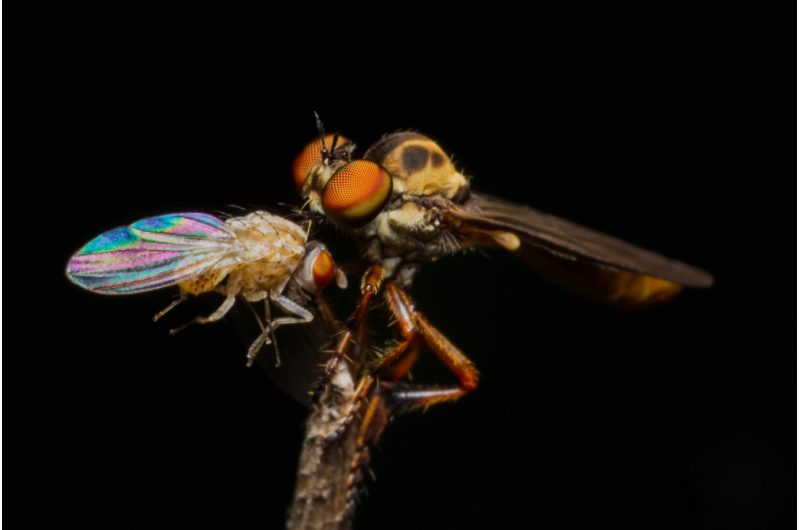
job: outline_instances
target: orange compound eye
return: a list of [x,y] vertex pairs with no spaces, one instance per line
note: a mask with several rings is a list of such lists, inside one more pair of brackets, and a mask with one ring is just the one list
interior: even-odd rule
[[[318,163],[321,159],[322,144],[320,138],[316,139],[308,143],[300,153],[296,157],[292,165],[292,174],[295,185],[298,190],[301,190],[305,181],[306,177],[313,166]],[[325,134],[325,144],[328,149],[332,148],[334,134]],[[337,141],[337,148],[350,142],[348,139],[340,135]]]
[[365,160],[356,160],[343,166],[333,175],[324,188],[322,195],[322,207],[329,220],[338,226],[348,229],[357,229],[372,221],[383,209],[391,196],[392,188],[392,179],[388,172],[380,166],[373,162]]
[[335,266],[331,255],[326,251],[320,251],[314,262],[312,268],[313,281],[317,288],[321,290],[328,285],[334,276],[335,270]]

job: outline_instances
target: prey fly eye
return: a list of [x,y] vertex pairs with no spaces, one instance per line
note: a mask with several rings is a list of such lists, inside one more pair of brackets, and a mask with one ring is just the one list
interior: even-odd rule
[[300,266],[295,272],[294,277],[300,287],[310,293],[319,293],[330,283],[332,279],[336,278],[338,284],[341,288],[345,288],[347,284],[346,279],[342,273],[336,269],[334,261],[324,245],[315,241],[309,243],[306,249],[306,253]]
[[[292,174],[295,185],[298,190],[301,190],[309,171],[316,164],[322,159],[322,143],[319,137],[308,143],[296,157],[292,165]],[[349,152],[348,145],[351,142],[346,138],[340,135],[334,150],[334,155],[345,156]],[[325,145],[328,150],[332,149],[332,145],[335,134],[325,134]]]
[[335,267],[332,257],[326,250],[321,250],[313,262],[312,269],[312,275],[314,283],[319,290],[324,289],[334,277]]
[[365,160],[355,160],[344,165],[334,173],[323,189],[321,201],[322,207],[329,220],[338,226],[347,229],[356,229],[366,225],[378,215],[386,205],[391,195],[392,189],[392,179],[388,172],[376,163]]

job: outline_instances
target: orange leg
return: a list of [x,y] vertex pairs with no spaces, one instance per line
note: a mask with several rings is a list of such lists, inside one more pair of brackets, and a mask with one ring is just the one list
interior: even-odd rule
[[[414,304],[406,290],[393,283],[387,283],[385,296],[403,340],[373,368],[364,376],[354,397],[353,403],[338,429],[326,438],[328,443],[335,441],[355,419],[375,381],[379,376],[391,374],[390,380],[397,381],[409,371],[416,359],[421,339],[445,364],[460,380],[460,386],[446,388],[398,385],[391,394],[391,400],[396,408],[409,409],[419,407],[425,407],[438,403],[455,400],[477,388],[479,373],[470,360],[426,320],[415,308]],[[362,429],[368,428],[369,421],[367,417],[362,423]],[[410,353],[404,358],[400,359],[410,347]],[[397,361],[394,371],[389,369]]]
[[[363,405],[368,399],[369,395],[377,385],[379,392],[381,385],[378,381],[378,376],[372,373],[367,373],[361,380],[352,399],[352,403],[338,428],[324,440],[328,444],[334,442],[341,436],[357,417]],[[410,342],[411,350],[402,360],[381,375],[381,379],[392,382],[396,382],[402,379],[412,368],[418,357],[418,352],[421,345],[419,340],[413,339],[403,346],[403,351],[405,351]],[[374,399],[381,398],[386,392],[380,393],[373,397],[362,424],[362,433],[358,443],[362,444],[361,438],[366,437],[365,430],[369,430],[370,419],[374,413]]]
[[373,265],[367,272],[362,280],[362,296],[353,318],[350,321],[347,329],[342,335],[334,351],[334,356],[328,364],[325,373],[320,381],[316,383],[312,398],[312,403],[317,403],[335,370],[351,343],[359,342],[359,356],[363,355],[361,351],[365,337],[364,322],[370,302],[375,293],[379,290],[384,274],[383,268],[379,265]]
[[[362,421],[355,453],[350,465],[348,511],[352,514],[355,509],[364,468],[369,471],[370,451],[395,413],[418,407],[456,399],[477,388],[479,374],[470,361],[421,315],[417,312],[407,291],[392,283],[386,285],[385,296],[404,340],[399,344],[362,378],[353,406],[341,426],[330,439],[340,436],[356,416],[368,394],[372,393]],[[460,380],[461,386],[448,388],[428,388],[401,383],[416,361],[423,340]],[[378,377],[383,381],[376,384]]]
[[[460,380],[460,386],[447,388],[429,388],[419,387],[394,391],[393,398],[403,403],[405,407],[429,406],[433,404],[457,399],[477,388],[479,373],[470,360],[437,330],[416,310],[413,302],[406,290],[390,282],[386,287],[385,295],[389,306],[398,323],[398,327],[405,340],[397,349],[419,335],[428,346]],[[394,351],[382,361],[380,365],[374,369],[373,373],[383,369],[396,360],[404,351]]]
[[363,479],[363,474],[362,470],[367,469],[370,461],[370,450],[376,444],[379,437],[391,419],[392,409],[385,398],[384,389],[379,387],[371,399],[362,424],[353,458],[351,461],[348,481],[349,497],[346,510],[352,515],[355,509],[359,491],[359,486]]
[[[348,486],[350,490],[347,508],[351,516],[355,509],[358,496],[359,486],[363,479],[363,468],[369,471],[370,453],[371,449],[377,444],[378,439],[391,419],[398,405],[393,398],[397,383],[407,374],[418,358],[419,341],[415,341],[407,355],[399,362],[382,374],[383,382],[378,384],[374,390],[362,422],[353,459],[351,460]],[[373,377],[368,374],[362,381],[374,381]]]

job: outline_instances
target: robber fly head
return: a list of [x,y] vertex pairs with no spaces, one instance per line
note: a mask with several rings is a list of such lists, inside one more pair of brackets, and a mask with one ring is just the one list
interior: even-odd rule
[[351,141],[337,132],[336,134],[325,133],[320,117],[315,113],[319,138],[310,141],[296,157],[293,163],[292,172],[295,184],[298,190],[302,192],[304,196],[309,196],[312,189],[323,189],[327,182],[337,169],[350,162],[351,156],[355,146]]
[[[392,201],[393,198],[429,198],[438,197],[459,201],[469,194],[469,185],[465,177],[455,169],[450,159],[436,143],[421,134],[402,132],[388,135],[369,148],[362,160],[351,160],[353,145],[346,139],[342,150],[326,147],[328,139],[337,137],[324,134],[321,122],[317,116],[317,122],[320,139],[309,143],[295,161],[293,168],[295,182],[303,195],[309,198],[311,210],[323,214],[334,224],[347,229],[359,229],[375,221],[375,230],[383,220],[397,224],[420,224],[421,209],[406,205],[407,200]],[[394,221],[380,214],[387,210],[397,210]],[[314,152],[313,159],[308,151]],[[393,208],[387,208],[391,201]]]

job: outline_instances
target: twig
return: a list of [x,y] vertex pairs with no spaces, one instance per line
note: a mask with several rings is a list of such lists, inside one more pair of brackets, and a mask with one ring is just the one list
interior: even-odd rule
[[293,530],[350,530],[351,518],[347,510],[351,489],[349,483],[351,462],[355,453],[358,434],[358,426],[352,426],[337,440],[326,445],[325,438],[336,430],[349,405],[354,394],[353,380],[347,368],[348,363],[338,363],[337,371],[326,387],[317,409],[309,417],[301,456],[299,461],[294,499],[286,528]]

